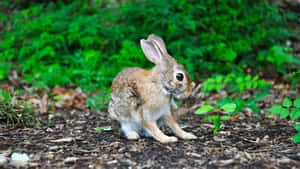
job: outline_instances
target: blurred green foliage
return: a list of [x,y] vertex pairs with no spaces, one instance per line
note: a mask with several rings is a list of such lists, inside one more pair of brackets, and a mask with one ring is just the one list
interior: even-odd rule
[[236,92],[243,93],[247,90],[259,88],[266,88],[270,86],[270,84],[269,84],[263,80],[259,80],[259,78],[257,75],[253,77],[249,74],[238,73],[236,72],[232,72],[224,76],[224,75],[219,74],[215,74],[211,77],[207,79],[206,80],[206,81],[202,83],[202,91],[206,93],[208,93],[212,91],[219,91],[226,88],[228,91],[232,91]]
[[193,78],[203,77],[216,72],[229,73],[237,67],[249,66],[264,71],[266,66],[273,66],[275,70],[282,73],[286,72],[289,64],[300,62],[289,53],[289,49],[280,45],[282,41],[293,35],[286,28],[287,23],[298,17],[291,13],[284,13],[279,9],[270,5],[266,2],[258,0],[240,0],[236,1],[226,0],[219,1],[215,0],[198,1],[194,0],[150,0],[146,1],[130,0],[124,2],[114,1],[50,1],[37,3],[41,1],[33,1],[24,5],[24,1],[20,0],[18,2],[24,9],[17,10],[9,17],[1,12],[0,18],[7,21],[4,28],[0,33],[0,80],[6,79],[9,68],[17,67],[26,81],[44,86],[72,84],[80,85],[86,90],[102,89],[106,90],[117,73],[125,67],[137,66],[147,68],[152,66],[150,62],[146,60],[139,45],[139,39],[144,38],[153,33],[163,37],[171,54],[187,67]]

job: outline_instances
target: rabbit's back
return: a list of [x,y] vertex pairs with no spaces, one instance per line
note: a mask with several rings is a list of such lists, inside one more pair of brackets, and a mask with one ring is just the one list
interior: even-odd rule
[[135,117],[132,116],[138,116],[138,111],[139,107],[142,103],[138,90],[138,81],[141,76],[147,73],[147,71],[143,69],[135,67],[136,68],[129,68],[125,69],[119,73],[113,81],[111,88],[111,100],[109,104],[108,110],[111,117],[114,119],[121,121],[127,121]]
[[111,88],[111,93],[118,93],[125,89],[129,87],[132,88],[136,87],[137,79],[139,74],[143,74],[148,71],[145,70],[137,67],[133,67],[135,68],[127,68],[122,71],[119,73],[118,74],[113,81]]

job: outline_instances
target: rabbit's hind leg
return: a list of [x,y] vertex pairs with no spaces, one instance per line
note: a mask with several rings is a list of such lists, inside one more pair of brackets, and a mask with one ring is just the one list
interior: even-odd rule
[[180,127],[178,123],[177,123],[172,115],[165,115],[164,118],[165,122],[173,131],[176,135],[183,139],[196,139],[197,137],[191,133],[186,132],[182,129]]
[[170,136],[165,135],[159,128],[157,125],[156,121],[150,121],[142,120],[142,123],[147,131],[147,132],[153,136],[153,138],[163,143],[174,142],[176,142],[178,139],[176,137]]

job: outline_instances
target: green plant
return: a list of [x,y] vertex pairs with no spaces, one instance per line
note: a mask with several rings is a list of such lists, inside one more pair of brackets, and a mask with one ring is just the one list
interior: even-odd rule
[[[298,19],[290,14],[286,15],[277,8],[272,6],[266,2],[258,0],[250,0],[236,1],[224,0],[218,3],[214,0],[201,1],[191,0],[163,0],[141,1],[134,0],[122,1],[58,1],[54,3],[50,1],[39,3],[31,3],[20,0],[21,10],[16,10],[9,18],[1,12],[0,19],[5,20],[5,26],[0,32],[0,63],[0,80],[7,79],[7,71],[11,68],[17,68],[18,72],[23,74],[25,80],[40,87],[70,84],[80,85],[84,90],[107,89],[118,72],[125,67],[134,66],[148,68],[152,65],[145,59],[139,46],[139,39],[146,38],[149,34],[154,33],[163,37],[171,54],[187,67],[193,78],[198,78],[202,75],[209,75],[215,72],[230,72],[234,68],[245,64],[265,70],[266,65],[277,66],[276,70],[283,72],[288,68],[287,63],[296,63],[295,59],[284,47],[280,47],[280,42],[294,35],[285,28],[288,22]],[[242,91],[248,87],[241,83],[236,90]],[[272,61],[272,55],[276,58]],[[220,86],[215,87],[218,91]]]
[[286,48],[279,46],[272,46],[271,48],[267,50],[263,50],[258,53],[258,58],[256,58],[260,61],[263,61],[268,62],[274,65],[274,67],[277,71],[278,72],[285,73],[286,71],[286,67],[283,65],[288,65],[293,63],[300,64],[300,61],[291,55],[292,54],[287,53],[291,51],[291,49],[290,48]]
[[286,117],[290,116],[290,117],[293,121],[299,118],[300,116],[300,98],[298,98],[293,102],[288,98],[284,98],[282,105],[277,104],[272,106],[268,111],[271,113],[269,114],[280,115],[280,119],[286,118]]
[[240,112],[246,108],[248,108],[252,109],[252,111],[258,114],[260,110],[256,106],[256,101],[252,98],[250,98],[246,100],[244,100],[239,97],[236,98],[232,100],[230,97],[226,97],[224,98],[219,100],[216,102],[220,105],[224,105],[228,103],[234,103],[236,106],[236,108],[234,112],[231,113],[236,114]]
[[243,93],[247,90],[259,88],[265,88],[270,86],[268,83],[263,80],[259,80],[259,78],[257,75],[253,77],[249,74],[245,74],[234,72],[225,75],[216,74],[212,77],[207,79],[206,81],[202,83],[202,91],[206,93],[213,91],[219,91],[225,88],[231,91],[233,91]]
[[36,115],[32,108],[25,102],[23,101],[17,100],[6,92],[3,92],[0,88],[0,123],[4,124],[9,127],[20,127],[31,126],[35,125],[38,121],[36,117]]
[[300,69],[294,72],[292,72],[291,77],[291,86],[295,88],[299,88],[300,86]]
[[11,64],[1,64],[1,61],[0,64],[0,81],[5,80],[7,77],[7,71],[12,67]]
[[[272,106],[268,111],[271,113],[269,114],[280,115],[280,119],[287,118],[289,115],[293,122],[294,121],[300,117],[300,98],[295,99],[293,103],[289,98],[284,98],[282,105],[277,104]],[[294,143],[299,143],[300,141],[300,133],[297,133],[297,134],[293,136],[293,139]],[[300,131],[300,125],[298,124],[294,125],[297,131]]]
[[231,113],[236,114],[246,109],[246,108],[250,108],[253,112],[259,116],[260,116],[260,110],[256,105],[256,103],[260,102],[266,96],[269,94],[269,88],[260,88],[262,89],[257,89],[254,94],[254,97],[251,97],[247,99],[243,99],[239,97],[237,97],[233,99],[230,97],[228,97],[228,96],[222,99],[220,99],[216,102],[220,105],[224,105],[229,103],[233,103],[236,104],[236,108],[234,112]]
[[300,143],[300,124],[296,124],[292,126],[294,126],[294,128],[299,132],[293,136],[293,139],[294,143]]
[[228,103],[226,104],[221,106],[219,105],[213,106],[209,105],[205,105],[197,109],[194,113],[199,115],[209,113],[207,112],[213,111],[217,113],[217,115],[210,115],[203,118],[201,119],[211,121],[214,123],[215,127],[213,133],[216,134],[216,133],[220,128],[220,120],[230,120],[232,117],[229,115],[221,115],[220,117],[220,113],[223,111],[231,113],[235,111],[236,107],[236,104],[232,103]]

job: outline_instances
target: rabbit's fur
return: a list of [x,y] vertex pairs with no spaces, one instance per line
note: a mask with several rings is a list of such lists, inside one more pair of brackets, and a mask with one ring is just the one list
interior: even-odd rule
[[195,139],[197,137],[191,133],[186,132],[181,129],[176,121],[176,119],[182,114],[176,114],[177,107],[172,97],[180,99],[189,97],[191,95],[193,87],[188,73],[184,67],[179,62],[169,55],[166,49],[165,44],[161,38],[153,34],[148,37],[148,40],[141,39],[141,45],[142,49],[148,60],[149,60],[157,65],[150,70],[145,70],[137,67],[125,69],[119,73],[113,81],[111,88],[111,99],[109,103],[108,111],[111,118],[120,122],[122,130],[128,139],[138,139],[142,135],[152,136],[157,140],[164,143],[167,142],[176,142],[178,138],[167,136],[158,128],[157,122],[161,121],[168,125],[177,136],[184,139]]

